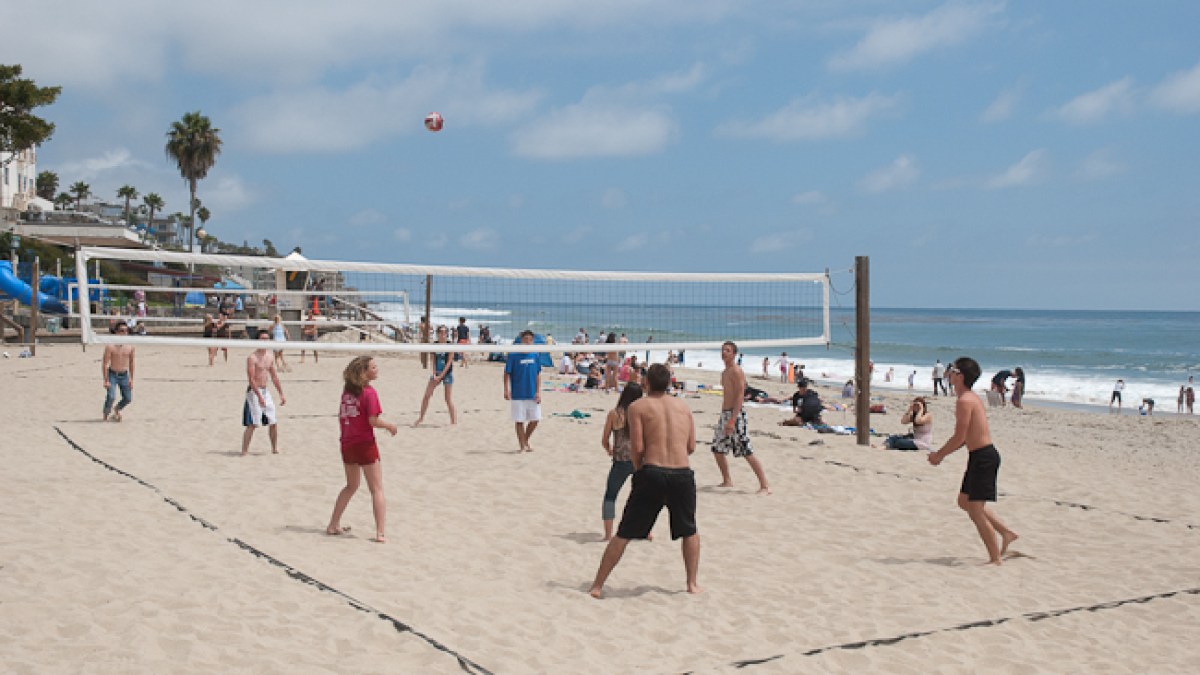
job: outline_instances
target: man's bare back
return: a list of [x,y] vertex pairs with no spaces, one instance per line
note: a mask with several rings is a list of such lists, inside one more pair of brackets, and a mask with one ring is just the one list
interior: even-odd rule
[[691,411],[683,402],[662,393],[651,392],[648,396],[633,403],[628,409],[628,419],[630,427],[631,453],[635,467],[640,468],[645,465],[653,465],[666,468],[685,468],[689,466],[689,456],[695,451],[695,429]]
[[974,450],[991,444],[990,431],[984,406],[978,395],[973,391],[967,391],[960,395],[956,403],[956,421],[955,438],[962,436],[968,450]]
[[733,363],[729,363],[722,373],[723,400],[722,409],[737,411],[741,409],[745,394],[746,384],[745,376],[741,367]]

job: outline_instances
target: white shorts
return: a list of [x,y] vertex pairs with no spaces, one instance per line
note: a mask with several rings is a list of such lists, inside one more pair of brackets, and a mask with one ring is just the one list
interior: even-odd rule
[[271,426],[276,424],[276,409],[270,393],[266,387],[259,390],[263,397],[264,404],[260,406],[257,397],[252,389],[247,389],[243,412],[243,425],[248,427]]
[[537,422],[541,420],[541,415],[540,404],[534,400],[511,400],[511,411],[513,421],[518,423],[529,422]]

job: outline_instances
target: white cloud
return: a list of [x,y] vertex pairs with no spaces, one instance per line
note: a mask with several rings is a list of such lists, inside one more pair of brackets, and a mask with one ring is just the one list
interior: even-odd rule
[[604,208],[614,210],[624,208],[627,204],[627,198],[625,192],[619,188],[608,188],[601,197],[601,203]]
[[300,152],[341,152],[362,148],[377,140],[403,134],[426,133],[421,120],[435,105],[446,119],[446,134],[459,126],[489,126],[511,123],[531,111],[541,96],[537,91],[496,90],[486,84],[483,66],[474,65],[456,68],[419,66],[402,81],[364,81],[342,89],[315,86],[287,89],[248,100],[235,108],[231,114],[236,127],[231,132],[243,136],[247,145],[255,149],[282,154]]
[[1111,113],[1128,111],[1132,107],[1133,93],[1132,95],[1133,79],[1128,76],[1092,91],[1081,95],[1052,111],[1053,115],[1069,123],[1076,124],[1086,124],[1100,121]]
[[1037,149],[1030,152],[1018,162],[1000,174],[986,181],[986,186],[991,189],[998,189],[1032,184],[1043,176],[1047,168],[1048,154],[1045,149]]
[[871,172],[859,181],[859,187],[866,191],[876,193],[909,186],[916,182],[920,174],[920,170],[915,159],[909,155],[902,155],[887,166]]
[[223,175],[216,177],[210,175],[209,179],[200,182],[196,195],[215,213],[227,213],[237,211],[245,208],[257,201],[257,197],[239,176],[233,175]]
[[1091,243],[1097,239],[1095,233],[1073,234],[1065,234],[1049,235],[1036,233],[1029,236],[1026,241],[1027,246],[1040,249],[1049,248],[1054,248],[1075,247]]
[[798,229],[790,231],[769,234],[755,238],[751,243],[749,249],[751,253],[760,254],[776,254],[783,251],[794,249],[812,240],[812,231],[808,229]]
[[354,214],[347,220],[348,224],[354,227],[361,227],[380,224],[386,222],[387,216],[381,212],[375,209],[365,209]]
[[147,170],[155,169],[147,162],[135,159],[130,151],[123,147],[105,151],[101,156],[65,161],[57,169],[58,174],[64,176],[70,176],[87,181],[98,179],[111,172],[127,173],[130,169]]
[[568,232],[562,236],[562,242],[569,244],[576,244],[590,236],[592,232],[592,228],[588,226],[579,226]]
[[1127,167],[1112,157],[1111,151],[1107,149],[1101,149],[1092,153],[1081,161],[1078,174],[1084,180],[1092,181],[1104,179],[1124,172]]
[[1169,111],[1182,114],[1187,114],[1200,112],[1200,63],[1189,70],[1181,71],[1171,74],[1152,90],[1150,100],[1154,105]]
[[1022,87],[1016,86],[1000,93],[998,97],[985,109],[980,118],[984,123],[996,123],[1009,119],[1023,95]]
[[679,137],[679,126],[666,106],[647,108],[616,104],[595,104],[583,102],[552,111],[545,117],[535,120],[512,134],[512,145],[514,153],[519,156],[538,159],[557,160],[590,157],[634,157],[658,153]]
[[476,250],[485,250],[495,248],[500,239],[498,232],[489,228],[477,228],[459,237],[459,244],[465,248]]
[[644,248],[647,244],[650,238],[644,233],[638,233],[625,238],[616,246],[616,250],[621,252],[638,250]]
[[897,107],[900,95],[888,96],[872,93],[862,98],[840,97],[831,100],[821,101],[810,95],[801,99],[794,100],[786,107],[760,120],[727,122],[717,127],[716,134],[736,138],[755,138],[782,141],[796,141],[851,137],[861,135],[869,120]]
[[982,32],[989,24],[993,16],[1003,12],[1003,5],[987,4],[966,4],[950,2],[921,17],[907,17],[877,21],[860,41],[849,50],[836,54],[829,59],[828,66],[834,70],[861,70],[898,65],[909,61],[924,53],[962,43]]
[[828,199],[824,194],[818,191],[807,191],[796,195],[791,199],[792,203],[799,205],[817,205],[826,203]]
[[409,242],[412,238],[412,233],[410,229],[403,227],[398,227],[393,232],[393,239],[398,242]]

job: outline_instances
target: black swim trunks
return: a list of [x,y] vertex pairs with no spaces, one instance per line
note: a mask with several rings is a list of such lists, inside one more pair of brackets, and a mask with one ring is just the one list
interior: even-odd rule
[[631,491],[616,535],[624,539],[646,539],[650,533],[661,510],[665,506],[669,511],[672,540],[693,535],[697,532],[695,520],[696,500],[696,489],[693,471],[689,468],[667,468],[651,465],[646,465],[633,474]]
[[969,457],[960,492],[967,494],[969,501],[997,501],[997,490],[996,485],[998,472],[1001,462],[1000,456],[994,445],[990,444],[969,452]]

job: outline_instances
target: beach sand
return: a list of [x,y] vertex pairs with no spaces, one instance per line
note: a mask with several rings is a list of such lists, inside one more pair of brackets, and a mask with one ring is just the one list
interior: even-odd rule
[[[967,454],[960,450],[934,469],[924,455],[858,446],[853,437],[776,426],[787,414],[774,407],[749,407],[750,432],[775,494],[762,498],[747,463],[731,459],[735,488],[723,490],[708,446],[721,398],[708,392],[687,396],[697,422],[698,523],[702,541],[699,596],[686,595],[679,547],[662,516],[653,542],[632,542],[598,602],[586,594],[602,553],[600,504],[609,463],[598,438],[615,395],[547,391],[533,453],[518,454],[497,363],[477,363],[454,374],[460,424],[450,429],[440,391],[432,399],[426,427],[412,430],[426,378],[414,356],[381,356],[378,388],[387,419],[402,425],[398,437],[379,434],[388,506],[388,544],[372,544],[373,524],[365,483],[342,521],[355,529],[341,538],[322,534],[342,482],[336,413],[346,355],[325,352],[318,365],[290,353],[280,425],[281,454],[271,456],[265,430],[256,434],[249,457],[239,457],[246,350],[209,369],[203,350],[139,347],[133,403],[121,424],[101,423],[100,348],[42,345],[37,358],[0,360],[5,419],[0,447],[4,467],[0,509],[0,657],[7,672],[280,672],[527,673],[734,672],[852,672],[1199,672],[1200,652],[1193,643],[1200,623],[1200,419],[1114,416],[1048,408],[990,410],[993,437],[1003,456],[998,514],[1022,536],[1002,568],[978,567],[987,558],[971,523],[954,504]],[[888,393],[888,414],[871,416],[875,430],[898,433],[906,396]],[[933,399],[937,443],[951,432],[953,401]],[[787,396],[790,386],[751,378],[752,385]],[[828,423],[853,425],[853,413],[833,412]],[[711,384],[716,374],[693,372],[680,377]]]

